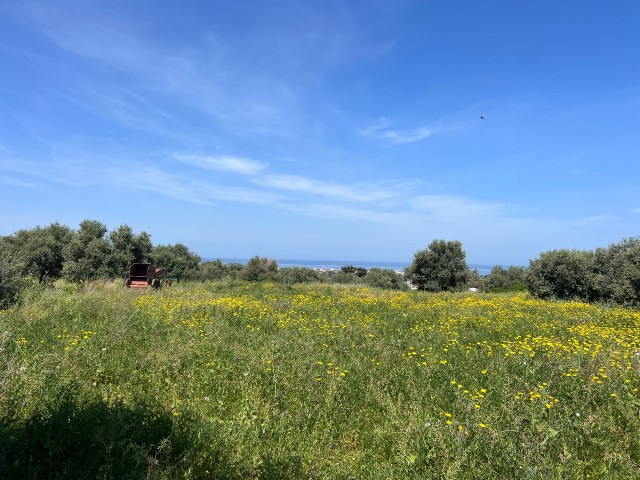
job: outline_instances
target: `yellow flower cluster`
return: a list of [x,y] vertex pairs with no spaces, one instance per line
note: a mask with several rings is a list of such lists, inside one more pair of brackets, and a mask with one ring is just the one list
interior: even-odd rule
[[[295,331],[301,337],[308,335],[328,340],[339,335],[347,335],[362,348],[383,345],[386,350],[384,358],[375,353],[368,368],[400,359],[417,368],[455,372],[459,365],[475,365],[477,380],[473,386],[465,387],[462,381],[452,380],[455,390],[468,398],[472,409],[478,409],[480,400],[486,396],[493,367],[530,369],[532,364],[558,367],[557,377],[566,382],[575,381],[600,385],[614,377],[629,379],[629,392],[637,392],[638,380],[632,373],[640,368],[640,312],[621,308],[608,308],[576,302],[548,302],[537,300],[525,294],[509,296],[493,295],[425,294],[414,292],[379,292],[364,288],[292,287],[287,289],[271,284],[220,290],[203,288],[195,291],[172,291],[157,295],[144,295],[135,299],[136,306],[151,316],[180,328],[194,329],[204,339],[217,322],[237,322],[249,335],[280,330]],[[546,382],[529,388],[524,382],[513,386],[512,398],[541,402],[549,409],[559,402]],[[321,360],[325,375],[346,377],[349,370]],[[406,343],[397,351],[389,350],[391,336]]]

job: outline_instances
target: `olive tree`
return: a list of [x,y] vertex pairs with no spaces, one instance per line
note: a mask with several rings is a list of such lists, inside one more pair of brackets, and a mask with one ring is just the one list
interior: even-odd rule
[[466,254],[462,248],[461,242],[457,241],[433,240],[427,248],[416,252],[413,262],[406,270],[407,277],[417,289],[435,292],[455,290],[464,286],[469,275],[469,270],[466,260]]
[[527,272],[524,267],[516,266],[510,266],[506,269],[498,264],[492,268],[488,276],[485,278],[484,283],[486,290],[491,291],[517,291],[526,290],[526,278]]
[[205,281],[220,280],[224,278],[229,274],[226,267],[220,259],[217,259],[212,261],[205,261],[201,263],[198,267],[198,271],[196,277],[197,280],[201,281]]
[[591,251],[584,251],[562,249],[543,252],[538,259],[531,260],[526,277],[527,286],[531,294],[542,299],[554,298],[559,299],[571,299],[589,301],[594,299],[594,266],[595,254]]
[[255,256],[249,260],[247,264],[243,269],[240,275],[241,279],[254,282],[265,280],[274,280],[278,271],[278,266],[276,260]]
[[130,265],[134,263],[142,263],[148,260],[152,249],[152,245],[150,235],[144,231],[136,235],[128,225],[124,224],[109,233],[108,239],[110,243],[111,251],[107,261],[112,276],[118,277],[126,274]]
[[12,250],[10,254],[21,266],[22,274],[33,276],[37,281],[54,280],[61,276],[64,260],[63,250],[73,237],[73,230],[56,222],[46,227],[36,227],[32,229],[25,229],[17,231],[14,235],[5,237],[7,250]]
[[78,231],[74,234],[69,242],[63,249],[64,261],[61,275],[66,279],[73,282],[80,282],[110,277],[110,273],[107,261],[112,249],[106,236],[107,227],[99,221],[91,220],[83,220]]
[[179,243],[174,245],[158,245],[153,248],[150,254],[151,261],[158,267],[164,268],[167,275],[171,277],[175,277],[179,280],[188,278],[191,279],[198,277],[198,268],[201,261],[201,257],[195,253],[190,251],[185,245]]

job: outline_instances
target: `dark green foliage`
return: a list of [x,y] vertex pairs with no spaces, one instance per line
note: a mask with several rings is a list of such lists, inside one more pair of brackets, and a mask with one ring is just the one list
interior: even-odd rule
[[596,293],[596,299],[608,301],[620,305],[640,307],[640,237],[623,240],[616,244],[612,244],[606,249],[599,249],[594,252],[594,267],[593,288]]
[[4,237],[6,242],[3,251],[15,258],[21,265],[22,272],[27,275],[32,275],[40,281],[53,280],[60,277],[64,261],[63,252],[65,246],[69,243],[73,236],[72,230],[57,223],[53,223],[47,227],[39,227],[29,230],[24,229],[17,232],[13,236]]
[[0,237],[0,309],[7,308],[16,302],[25,280],[21,273],[23,267],[16,258],[6,253],[6,246]]
[[135,235],[130,227],[125,224],[110,232],[108,237],[111,247],[111,252],[108,258],[107,262],[111,275],[115,277],[122,277],[127,274],[129,266],[134,263],[144,263],[148,261],[152,248],[150,236],[145,232]]
[[362,282],[362,277],[360,277],[354,272],[348,272],[342,270],[338,271],[333,271],[325,272],[326,278],[329,283],[348,284],[354,284]]
[[224,265],[227,272],[227,277],[230,279],[239,279],[242,271],[243,271],[244,267],[244,265],[240,263],[236,262],[232,262]]
[[412,265],[406,269],[407,276],[417,289],[436,292],[455,290],[465,285],[469,274],[469,269],[466,262],[466,254],[462,248],[461,242],[457,241],[434,240],[426,249],[416,252]]
[[41,283],[52,281],[62,277],[74,283],[105,278],[114,278],[124,276],[130,264],[147,260],[151,247],[150,236],[145,232],[135,235],[130,227],[122,225],[107,235],[106,225],[94,220],[84,220],[77,231],[56,223],[43,227],[21,230],[12,235],[3,237],[0,253],[14,259],[21,276],[31,276]]
[[475,288],[481,290],[485,290],[485,278],[481,275],[477,269],[469,270],[467,278],[465,285],[466,288]]
[[152,263],[158,267],[164,268],[167,276],[177,278],[178,280],[196,278],[198,269],[201,259],[198,255],[188,249],[185,245],[179,243],[174,245],[159,245],[154,247],[149,255]]
[[578,300],[606,302],[626,306],[640,306],[640,238],[636,237],[594,251],[556,250],[542,253],[538,259],[532,260],[526,276],[527,286],[531,294],[539,298],[574,299]]
[[206,261],[199,264],[196,272],[193,278],[200,281],[236,280],[240,278],[241,273],[244,268],[243,264],[234,262],[225,264],[219,259],[211,261]]
[[470,271],[466,263],[466,255],[459,241],[434,240],[426,249],[416,252],[412,265],[406,269],[404,278],[390,271],[345,265],[339,271],[321,272],[306,268],[289,268],[278,270],[277,261],[257,256],[244,265],[238,263],[224,264],[219,260],[200,263],[200,257],[182,244],[153,246],[148,232],[135,234],[129,225],[122,225],[108,233],[105,225],[98,221],[88,219],[81,222],[77,231],[56,223],[47,226],[21,230],[12,235],[0,237],[0,309],[12,305],[26,286],[35,283],[46,284],[61,277],[74,283],[123,277],[132,263],[148,262],[165,269],[165,275],[179,279],[218,280],[241,279],[251,281],[271,280],[287,284],[318,282],[349,284],[363,283],[377,288],[404,289],[406,279],[419,289],[433,292],[457,290],[471,287],[493,292],[527,290],[538,298],[572,299],[640,307],[640,237],[631,238],[594,251],[556,250],[542,253],[539,258],[531,261],[529,268],[495,266],[487,277],[483,277],[476,271]]
[[279,269],[276,279],[279,283],[292,284],[322,282],[323,280],[323,275],[319,272],[310,268],[300,267],[291,267]]
[[108,264],[108,259],[111,252],[111,247],[106,237],[107,227],[100,222],[93,220],[83,220],[80,224],[80,229],[63,249],[64,261],[62,276],[66,279],[75,283],[109,277],[111,273]]
[[39,227],[29,230],[20,230],[13,235],[0,237],[0,308],[5,308],[16,302],[22,289],[34,282],[47,283],[60,277],[64,263],[63,250],[73,237],[74,233],[70,228],[54,223],[46,227]]
[[589,251],[582,251],[561,249],[542,253],[538,259],[531,261],[527,277],[527,283],[530,293],[539,298],[577,299],[586,300],[592,300],[592,278],[594,263],[594,253]]
[[484,280],[484,289],[488,291],[498,292],[515,291],[523,291],[527,289],[526,283],[527,279],[527,270],[523,267],[511,266],[506,269],[501,266],[495,266]]
[[365,268],[361,267],[356,267],[352,265],[347,265],[341,267],[340,271],[347,273],[354,274],[359,277],[363,277],[367,274],[367,270]]
[[253,282],[268,280],[275,280],[278,270],[277,262],[275,260],[256,256],[251,258],[240,274],[241,279]]
[[198,270],[196,275],[196,279],[202,281],[208,281],[221,280],[227,277],[228,273],[228,270],[221,260],[217,259],[213,261],[206,261],[202,263],[198,266]]
[[403,275],[389,269],[371,268],[364,278],[364,283],[372,287],[390,290],[408,290],[408,286]]

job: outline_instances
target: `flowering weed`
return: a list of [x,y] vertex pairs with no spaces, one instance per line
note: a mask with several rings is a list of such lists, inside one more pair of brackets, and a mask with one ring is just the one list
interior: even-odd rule
[[[386,292],[360,288],[318,285],[291,286],[237,283],[183,286],[147,294],[127,294],[111,289],[82,292],[48,292],[32,304],[0,315],[3,331],[2,358],[12,371],[1,376],[0,407],[12,431],[43,415],[41,409],[55,401],[55,392],[71,381],[90,401],[131,409],[141,404],[175,426],[167,441],[180,450],[180,465],[153,464],[148,448],[141,459],[156,476],[196,478],[209,474],[234,478],[307,478],[427,478],[431,477],[498,478],[521,476],[534,478],[635,477],[640,464],[640,377],[640,315],[639,311],[569,302],[543,302],[524,295],[427,294],[418,292]],[[151,439],[150,444],[162,451],[162,441]]]

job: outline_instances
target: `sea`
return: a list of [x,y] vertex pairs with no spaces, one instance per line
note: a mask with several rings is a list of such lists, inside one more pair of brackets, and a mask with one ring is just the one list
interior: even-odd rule
[[[335,270],[339,270],[344,266],[350,265],[356,267],[361,267],[369,270],[373,268],[388,269],[396,271],[402,271],[409,266],[411,262],[377,261],[337,260],[316,260],[294,259],[276,259],[279,268],[301,267],[326,271]],[[482,265],[470,264],[469,268],[478,271],[480,275],[488,275],[493,267],[492,265]],[[246,264],[249,259],[245,258],[219,258],[223,264],[234,263]],[[203,260],[216,260],[213,258],[207,258]]]

